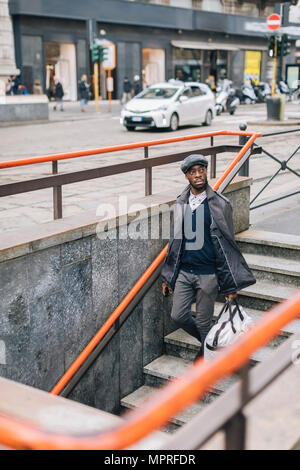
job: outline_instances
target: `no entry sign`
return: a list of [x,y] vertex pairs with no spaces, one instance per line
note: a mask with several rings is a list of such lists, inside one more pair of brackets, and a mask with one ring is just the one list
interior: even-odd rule
[[267,19],[267,27],[271,30],[276,30],[280,28],[281,24],[281,17],[277,14],[271,14]]

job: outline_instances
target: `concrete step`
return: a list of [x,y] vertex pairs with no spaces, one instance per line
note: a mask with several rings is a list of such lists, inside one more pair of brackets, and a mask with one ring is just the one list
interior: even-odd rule
[[293,260],[300,260],[300,236],[274,232],[270,232],[259,230],[255,230],[250,228],[250,229],[236,235],[236,240],[243,253],[249,253],[283,258]]
[[[148,401],[151,396],[157,389],[146,385],[143,385],[132,393],[128,395],[121,400],[121,406],[125,408],[133,408],[137,407],[140,408]],[[187,423],[191,419],[199,413],[206,405],[202,402],[198,403],[195,403],[172,418],[171,423],[177,426],[181,426]]]
[[286,284],[291,285],[300,286],[300,252],[299,255],[299,260],[295,259],[288,259],[270,256],[249,253],[245,253],[244,256],[249,266],[252,270],[257,280],[262,280],[274,282],[286,285]]
[[[200,345],[198,341],[183,330],[182,329],[178,329],[165,337],[165,350],[168,355],[173,355],[181,358],[185,360],[194,360],[197,353]],[[267,359],[274,352],[274,348],[278,347],[283,340],[276,338],[266,346],[261,348],[254,353],[251,358],[251,365],[254,365]]]
[[[173,379],[183,373],[185,369],[191,365],[191,362],[182,358],[165,354],[156,359],[144,367],[145,380],[145,384],[154,387],[160,386],[168,380]],[[220,394],[237,381],[237,375],[232,375],[217,383],[212,387],[203,399],[204,404],[210,403],[215,396]],[[211,394],[215,395],[212,398]]]
[[269,281],[264,281],[258,280],[256,284],[248,287],[239,292],[239,302],[244,306],[249,308],[253,308],[259,310],[267,310],[273,306],[277,303],[285,300],[295,294],[298,290],[296,286],[284,285],[279,284],[275,284]]

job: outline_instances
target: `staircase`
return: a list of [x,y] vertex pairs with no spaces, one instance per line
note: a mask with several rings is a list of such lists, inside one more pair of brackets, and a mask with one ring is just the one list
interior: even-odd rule
[[[256,284],[245,289],[239,293],[239,302],[255,322],[260,319],[269,308],[293,295],[300,288],[300,236],[258,231],[250,229],[238,235],[236,240],[248,264],[252,270],[257,280]],[[194,359],[199,348],[199,342],[179,328],[164,338],[164,354],[144,367],[144,385],[122,399],[120,404],[124,408],[141,407],[148,399],[156,387],[181,374],[190,364]],[[180,426],[185,424],[226,390],[237,380],[237,376],[233,375],[214,385],[203,398],[202,400],[192,405],[173,418],[169,425],[163,429],[168,432],[174,432]],[[279,345],[294,333],[300,331],[300,318],[284,327],[279,336],[264,347],[255,352],[251,358],[251,365],[254,366],[268,358]],[[215,318],[222,307],[222,297],[215,305]]]

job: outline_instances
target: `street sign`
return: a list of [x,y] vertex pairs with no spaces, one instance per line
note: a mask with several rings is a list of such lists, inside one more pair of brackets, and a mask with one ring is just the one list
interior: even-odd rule
[[281,19],[280,15],[273,13],[275,14],[270,15],[267,19],[267,27],[271,30],[276,30],[280,28],[281,24]]

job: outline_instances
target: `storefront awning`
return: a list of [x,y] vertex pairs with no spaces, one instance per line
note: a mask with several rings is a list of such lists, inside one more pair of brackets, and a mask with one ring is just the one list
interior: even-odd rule
[[234,45],[230,44],[215,42],[193,41],[184,41],[172,40],[171,42],[172,46],[179,48],[186,49],[195,49],[202,50],[200,49],[209,50],[224,50],[229,51],[250,50],[266,50],[268,49],[267,45],[263,46],[239,44]]

